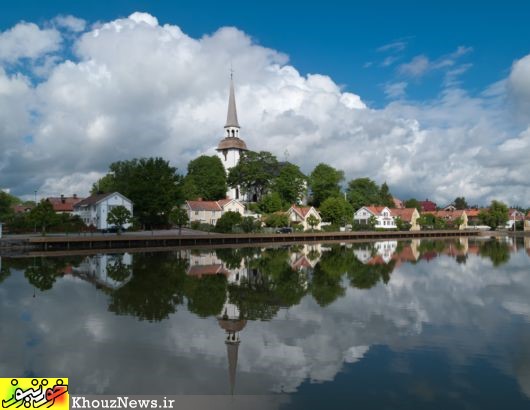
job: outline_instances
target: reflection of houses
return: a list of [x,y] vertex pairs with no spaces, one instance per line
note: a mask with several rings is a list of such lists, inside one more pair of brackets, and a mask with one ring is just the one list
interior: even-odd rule
[[101,254],[86,257],[82,263],[75,267],[72,267],[72,272],[78,276],[84,279],[106,288],[114,290],[120,288],[130,280],[132,276],[132,261],[133,255],[126,253],[121,255]]
[[299,249],[291,250],[290,255],[290,264],[292,269],[297,271],[304,270],[312,270],[321,259],[322,251],[322,244],[305,244]]
[[232,266],[229,269],[224,262],[217,256],[215,252],[201,253],[197,254],[190,252],[188,259],[189,262],[188,275],[200,277],[207,275],[216,275],[221,274],[226,276],[228,283],[233,284],[239,284],[244,280],[249,278],[249,270],[246,265],[245,258],[241,260],[240,265],[236,267]]
[[398,245],[398,241],[379,241],[372,244],[374,245],[356,249],[353,252],[355,256],[361,263],[366,264],[379,264],[383,263],[386,264],[390,262],[396,250]]
[[[524,225],[524,231],[530,231],[530,213],[529,211],[525,218]],[[526,242],[526,237],[525,240]]]

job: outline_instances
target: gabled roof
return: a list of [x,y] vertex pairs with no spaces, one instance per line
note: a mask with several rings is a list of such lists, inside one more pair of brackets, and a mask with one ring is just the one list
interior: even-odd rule
[[479,215],[480,211],[479,209],[474,208],[470,208],[465,210],[468,217],[477,217]]
[[100,202],[113,195],[118,195],[130,202],[132,202],[127,198],[123,195],[118,192],[113,192],[111,193],[95,194],[88,197],[80,201],[73,206],[76,208],[86,206],[94,205]]
[[312,209],[314,210],[316,215],[319,217],[321,216],[319,214],[314,207],[300,207],[296,205],[293,204],[289,210],[290,212],[291,210],[300,216],[301,218],[306,219],[306,218],[311,210]]
[[84,199],[76,196],[71,197],[67,197],[61,196],[63,197],[52,197],[46,198],[52,205],[54,212],[72,212],[75,205]]
[[412,217],[414,213],[416,210],[416,208],[402,208],[400,209],[396,208],[392,208],[391,210],[390,208],[391,215],[394,217],[398,217],[402,220],[406,222],[410,222],[412,221]]
[[465,213],[467,217],[467,213],[464,211],[466,210],[445,211],[441,211],[423,212],[426,214],[432,214],[436,216],[437,217],[449,220],[452,220],[460,217],[464,215]]
[[206,201],[196,200],[194,201],[186,201],[187,206],[189,207],[191,211],[222,211],[221,207],[217,201]]
[[384,206],[379,206],[371,205],[369,206],[364,206],[363,208],[367,209],[369,211],[373,214],[376,215],[380,215],[386,207]]

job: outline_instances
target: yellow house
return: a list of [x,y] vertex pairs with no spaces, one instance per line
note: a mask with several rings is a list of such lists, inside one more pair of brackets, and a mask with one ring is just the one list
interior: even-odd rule
[[317,210],[313,207],[300,207],[293,204],[287,212],[288,217],[291,225],[301,225],[305,231],[312,228],[308,223],[308,219],[312,214],[318,222],[312,229],[321,230],[321,225],[322,219],[320,215]]

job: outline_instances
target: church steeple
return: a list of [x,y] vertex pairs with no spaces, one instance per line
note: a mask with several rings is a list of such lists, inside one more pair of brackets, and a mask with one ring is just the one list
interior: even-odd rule
[[239,129],[240,127],[238,122],[236,105],[234,87],[233,80],[233,76],[231,72],[230,86],[229,101],[228,107],[227,118],[225,129],[233,127]]

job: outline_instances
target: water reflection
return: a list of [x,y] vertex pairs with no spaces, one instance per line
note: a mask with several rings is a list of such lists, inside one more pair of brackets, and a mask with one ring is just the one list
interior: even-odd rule
[[[351,373],[360,379],[376,371],[389,396],[401,397],[400,382],[411,382],[404,388],[434,398],[450,390],[461,395],[479,388],[468,380],[494,368],[496,380],[515,380],[519,387],[514,389],[530,396],[530,313],[529,240],[481,240],[462,238],[448,241],[389,241],[369,243],[315,244],[276,248],[233,248],[210,251],[186,250],[165,253],[106,255],[64,258],[4,258],[0,266],[1,323],[11,325],[12,333],[0,335],[0,346],[5,354],[0,359],[0,370],[13,369],[20,374],[43,374],[67,369],[85,392],[131,392],[138,381],[146,393],[231,393],[302,392],[319,388],[314,382],[325,384]],[[442,382],[429,373],[420,384],[416,377],[419,355],[426,360],[442,360],[451,376]],[[65,357],[70,365],[62,368],[43,358],[50,354]],[[49,319],[63,309],[71,311],[60,326]],[[82,356],[50,335],[55,332],[66,344],[83,346]],[[22,295],[36,291],[35,311]],[[155,378],[138,375],[139,368]],[[372,366],[362,372],[361,363]],[[52,343],[63,348],[60,355]],[[97,382],[88,379],[98,373]],[[400,383],[390,383],[394,375]],[[31,347],[16,349],[17,344]],[[29,353],[30,361],[21,360]]]

